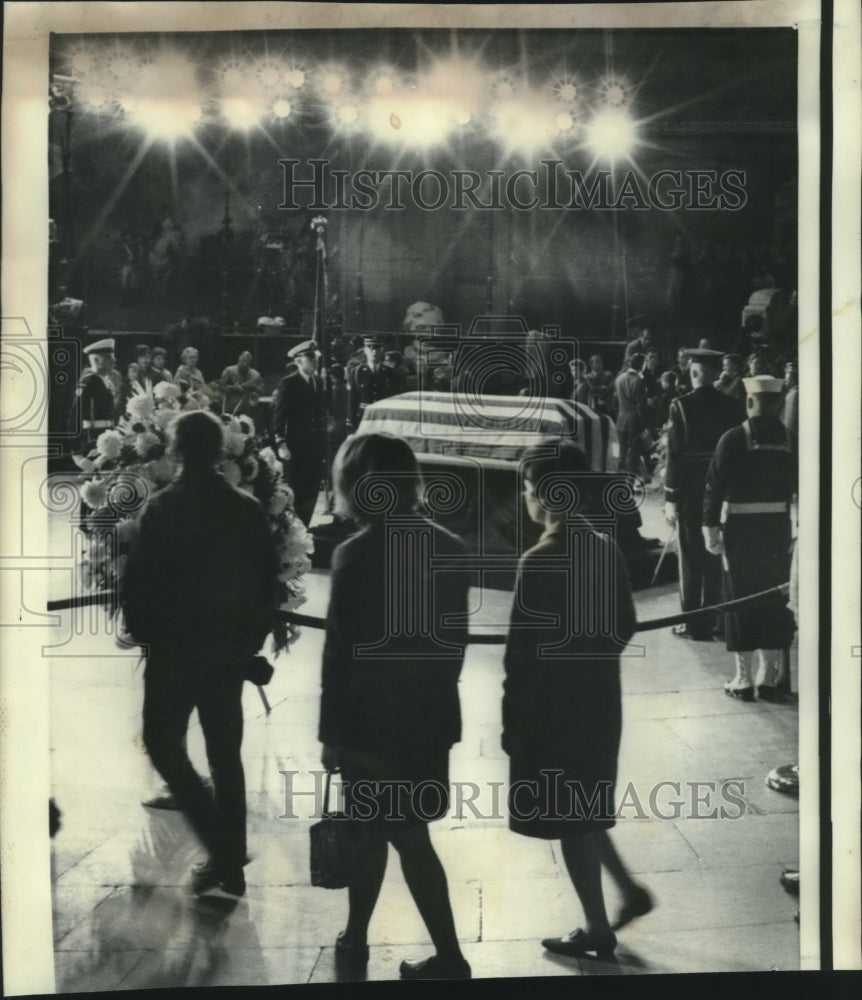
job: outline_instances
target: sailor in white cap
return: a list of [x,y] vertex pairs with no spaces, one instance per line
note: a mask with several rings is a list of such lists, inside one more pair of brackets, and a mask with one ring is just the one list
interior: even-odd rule
[[[748,420],[721,436],[707,473],[703,513],[704,542],[709,551],[723,556],[730,600],[772,589],[789,581],[791,553],[791,504],[797,489],[798,475],[797,459],[787,432],[779,417],[782,405],[782,380],[765,375],[744,379],[747,396]],[[747,701],[754,701],[755,689],[760,700],[774,700],[786,680],[784,651],[790,644],[796,626],[785,597],[778,595],[725,617],[727,649],[736,655],[736,674],[724,687],[728,695]]]
[[282,461],[285,475],[294,492],[295,511],[305,525],[310,525],[325,472],[327,452],[327,395],[323,379],[317,373],[318,350],[314,340],[306,340],[289,349],[287,356],[297,369],[282,378],[274,394],[272,431],[279,457]]
[[[705,549],[702,531],[703,497],[707,470],[721,435],[739,424],[744,416],[737,403],[714,387],[721,368],[722,353],[706,349],[690,349],[685,352],[690,361],[689,369],[692,391],[672,401],[669,409],[667,439],[667,461],[665,479],[665,512],[668,523],[678,523],[678,551],[681,611],[691,612],[720,603],[723,595],[721,561]],[[673,626],[673,634],[679,637],[711,642],[719,625],[716,615],[684,625]]]
[[113,369],[115,342],[114,338],[105,338],[83,347],[83,353],[89,358],[90,368],[82,373],[76,388],[73,421],[77,426],[76,418],[79,412],[81,436],[78,446],[83,449],[104,431],[114,425],[117,400],[117,386],[111,375]]

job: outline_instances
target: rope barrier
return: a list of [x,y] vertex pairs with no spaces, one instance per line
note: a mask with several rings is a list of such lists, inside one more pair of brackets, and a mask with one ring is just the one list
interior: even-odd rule
[[[689,612],[685,612],[636,623],[635,632],[653,631],[679,624],[687,624],[704,616],[727,612],[736,612],[780,596],[785,597],[789,594],[789,582],[754,594]],[[104,604],[116,604],[116,594],[112,591],[103,591],[92,594],[49,601],[47,605],[47,611],[58,611]],[[279,617],[294,625],[321,629],[325,628],[325,618],[286,611],[277,611]],[[476,645],[490,645],[505,644],[507,634],[473,633],[468,636],[468,643]]]

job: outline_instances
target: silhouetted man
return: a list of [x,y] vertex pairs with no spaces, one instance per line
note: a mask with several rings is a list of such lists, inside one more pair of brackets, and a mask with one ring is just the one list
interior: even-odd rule
[[[243,725],[241,694],[248,664],[261,647],[271,627],[275,606],[278,563],[267,517],[256,499],[230,485],[216,469],[223,447],[223,427],[218,418],[206,411],[183,413],[170,428],[171,453],[181,468],[175,481],[148,501],[122,579],[121,600],[127,632],[146,649],[143,737],[147,753],[208,853],[208,860],[193,871],[192,886],[195,893],[237,898],[245,893],[246,831],[246,798],[241,752]],[[189,761],[184,743],[190,715],[196,707],[203,733],[213,786],[210,791]]]

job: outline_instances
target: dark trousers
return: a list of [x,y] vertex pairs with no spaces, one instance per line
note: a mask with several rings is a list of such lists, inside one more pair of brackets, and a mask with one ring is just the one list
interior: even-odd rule
[[[246,856],[246,795],[241,753],[243,722],[241,699],[243,680],[242,664],[235,659],[225,663],[223,656],[204,657],[200,652],[184,655],[176,650],[151,650],[146,663],[143,720],[144,744],[154,766],[168,786],[182,812],[214,861],[227,867],[243,866]],[[185,741],[190,715],[196,707],[204,736],[213,789],[209,791],[187,757]]]
[[300,455],[293,457],[291,461],[284,463],[284,472],[286,480],[294,491],[294,511],[307,528],[312,518],[318,498],[324,473],[324,463],[318,455],[310,457]]
[[[702,504],[683,504],[679,513],[678,534],[679,569],[681,610],[687,612],[721,603],[723,596],[723,573],[721,557],[710,554],[706,549],[702,531]],[[709,615],[697,620],[688,626],[692,633],[711,637],[719,625],[718,615]]]

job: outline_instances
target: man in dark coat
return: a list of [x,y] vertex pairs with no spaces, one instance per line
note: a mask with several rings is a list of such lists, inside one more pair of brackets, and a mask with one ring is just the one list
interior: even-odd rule
[[[778,416],[782,403],[782,380],[767,375],[744,379],[748,397],[748,420],[721,436],[707,473],[703,507],[703,530],[706,547],[712,554],[723,554],[730,600],[765,591],[788,582],[791,559],[791,529],[790,508],[798,484],[797,465],[789,434]],[[763,700],[773,700],[783,682],[785,665],[783,650],[790,644],[795,626],[785,598],[780,595],[726,616],[727,649],[736,655],[736,674],[724,687],[728,695],[752,702],[755,692]],[[758,660],[756,676],[752,676],[756,653]]]
[[618,375],[615,384],[617,415],[617,427],[623,469],[638,475],[641,471],[641,459],[646,449],[641,436],[651,427],[651,419],[645,384],[641,376],[645,355],[637,352],[631,359],[627,368]]
[[[665,489],[666,516],[669,523],[678,523],[678,546],[681,608],[683,612],[691,612],[720,603],[722,598],[722,567],[719,559],[706,551],[702,534],[703,496],[707,470],[719,439],[725,432],[741,422],[742,416],[735,401],[715,388],[722,356],[720,352],[708,350],[690,350],[692,391],[674,400],[669,408]],[[704,618],[689,625],[682,624],[672,627],[673,635],[710,642],[718,625],[717,618]]]
[[285,477],[294,491],[294,507],[297,514],[307,527],[311,522],[327,463],[327,397],[323,380],[317,375],[317,351],[315,343],[309,340],[301,343],[288,351],[288,358],[296,364],[296,371],[282,378],[276,390],[274,399],[272,430],[279,456],[283,464]]
[[399,390],[397,378],[392,368],[387,367],[383,364],[384,354],[382,339],[375,335],[368,335],[363,338],[364,361],[350,370],[348,377],[350,430],[355,430],[361,421],[364,410],[369,404],[396,394]]
[[113,369],[115,342],[113,338],[105,338],[85,347],[83,352],[89,358],[90,368],[82,373],[76,389],[74,406],[70,418],[70,430],[74,431],[80,428],[80,433],[73,450],[87,451],[101,433],[114,425],[118,401],[118,390],[111,374]]
[[[171,427],[171,452],[182,468],[174,482],[151,498],[143,512],[122,579],[120,596],[127,632],[145,648],[143,740],[153,764],[209,854],[208,860],[193,871],[192,888],[199,894],[235,897],[245,894],[246,802],[241,750],[243,726],[241,695],[247,667],[269,633],[275,609],[278,562],[267,517],[256,499],[230,485],[216,469],[224,445],[220,420],[206,411],[183,413]],[[203,730],[212,781],[211,792],[191,764],[184,746],[189,719],[195,707]]]

